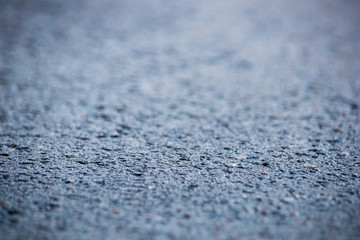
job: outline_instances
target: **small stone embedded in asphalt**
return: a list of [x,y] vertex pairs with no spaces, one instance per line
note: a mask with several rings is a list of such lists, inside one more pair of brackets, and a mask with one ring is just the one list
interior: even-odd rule
[[295,199],[291,197],[284,197],[286,198],[282,198],[281,201],[287,204],[294,203],[295,201]]
[[329,239],[357,239],[360,234],[360,151],[360,83],[359,79],[360,57],[360,7],[357,1],[325,1],[316,0],[294,1],[279,0],[273,1],[164,1],[96,0],[80,1],[27,1],[0,1],[0,240],[45,239]]

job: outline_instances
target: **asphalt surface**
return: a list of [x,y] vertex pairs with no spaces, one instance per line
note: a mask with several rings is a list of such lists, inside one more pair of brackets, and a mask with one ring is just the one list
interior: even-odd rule
[[278,0],[272,1],[142,1],[89,1],[12,0],[0,2],[0,240],[45,239],[336,239],[360,239],[360,3],[356,1],[315,0],[297,1]]

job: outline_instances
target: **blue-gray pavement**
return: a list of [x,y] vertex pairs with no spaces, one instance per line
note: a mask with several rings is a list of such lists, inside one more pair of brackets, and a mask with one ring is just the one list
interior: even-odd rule
[[360,1],[311,0],[299,1],[276,0],[222,1],[109,0],[90,1],[13,0],[0,2],[0,240],[52,239],[222,239],[226,240],[247,239],[360,239]]

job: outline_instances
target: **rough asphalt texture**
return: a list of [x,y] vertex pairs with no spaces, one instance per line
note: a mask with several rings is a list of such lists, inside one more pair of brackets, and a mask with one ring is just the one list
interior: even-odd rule
[[360,3],[356,1],[290,1],[286,0],[264,1],[129,1],[13,0],[0,2],[0,240],[32,239],[286,239],[360,239],[360,27]]

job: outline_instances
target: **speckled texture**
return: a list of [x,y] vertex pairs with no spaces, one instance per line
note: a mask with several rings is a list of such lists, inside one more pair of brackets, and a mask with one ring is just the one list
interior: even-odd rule
[[360,233],[360,93],[360,3],[356,1],[288,1],[284,0],[266,1],[144,1],[89,1],[12,0],[0,2],[0,240],[45,239],[304,239],[359,239]]

